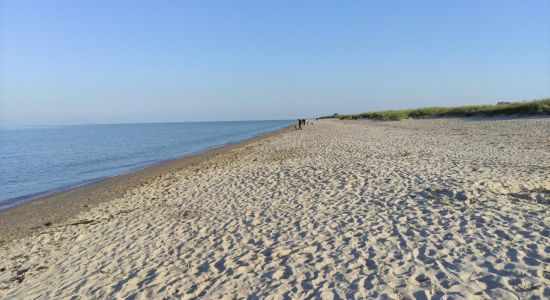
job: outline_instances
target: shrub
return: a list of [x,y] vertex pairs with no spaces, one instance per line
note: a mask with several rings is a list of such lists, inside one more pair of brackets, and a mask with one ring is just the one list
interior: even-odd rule
[[521,114],[525,115],[546,114],[550,114],[550,98],[546,99],[524,102],[520,102],[501,105],[477,105],[453,107],[431,107],[408,110],[391,110],[376,112],[369,112],[352,115],[337,115],[336,117],[340,119],[350,119],[367,118],[381,120],[385,121],[390,120],[400,120],[410,118],[423,118],[430,117],[453,116],[463,116],[486,115],[492,116],[497,115],[502,115]]

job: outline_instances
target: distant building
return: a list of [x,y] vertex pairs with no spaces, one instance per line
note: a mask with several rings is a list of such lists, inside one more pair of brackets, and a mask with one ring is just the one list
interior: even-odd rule
[[511,102],[505,101],[501,101],[496,103],[498,104],[496,105],[508,105],[513,103]]

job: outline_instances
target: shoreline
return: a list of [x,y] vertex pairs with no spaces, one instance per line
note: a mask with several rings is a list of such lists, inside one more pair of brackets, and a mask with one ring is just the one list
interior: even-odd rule
[[162,161],[138,170],[92,181],[74,186],[51,192],[24,200],[17,204],[0,209],[0,244],[23,237],[42,228],[61,222],[81,212],[89,210],[92,206],[113,200],[123,195],[126,191],[147,183],[157,177],[196,165],[201,162],[257,141],[281,134],[293,127],[290,125],[277,130],[249,138],[245,140],[215,147],[193,154],[174,159]]
[[211,298],[283,297],[298,298],[445,298],[545,298],[549,293],[548,263],[550,186],[548,182],[550,119],[533,119],[472,122],[459,119],[403,120],[397,123],[321,121],[297,131],[288,129],[179,161],[140,179],[125,175],[126,181],[93,193],[101,202],[109,199],[100,193],[121,194],[111,201],[98,203],[83,211],[84,202],[74,210],[79,213],[61,222],[39,227],[37,231],[0,245],[0,298]]

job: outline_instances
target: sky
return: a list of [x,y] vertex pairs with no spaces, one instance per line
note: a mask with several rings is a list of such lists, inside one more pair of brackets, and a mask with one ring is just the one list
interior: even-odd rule
[[388,109],[494,103],[498,101],[520,101],[550,97],[550,0],[425,1],[209,1],[110,1],[0,0],[0,125],[27,125],[228,120],[290,119],[341,113],[353,113]]

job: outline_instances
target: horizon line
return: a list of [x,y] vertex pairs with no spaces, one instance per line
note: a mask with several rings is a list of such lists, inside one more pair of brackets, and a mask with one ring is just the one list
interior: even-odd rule
[[125,125],[148,124],[164,124],[187,123],[211,123],[234,122],[247,122],[270,121],[294,121],[294,119],[252,119],[248,120],[220,120],[198,121],[161,121],[139,122],[119,122],[93,123],[67,123],[45,124],[19,125],[12,125],[0,124],[0,128],[4,129],[13,128],[41,127],[52,127],[75,126],[80,126],[119,125]]

